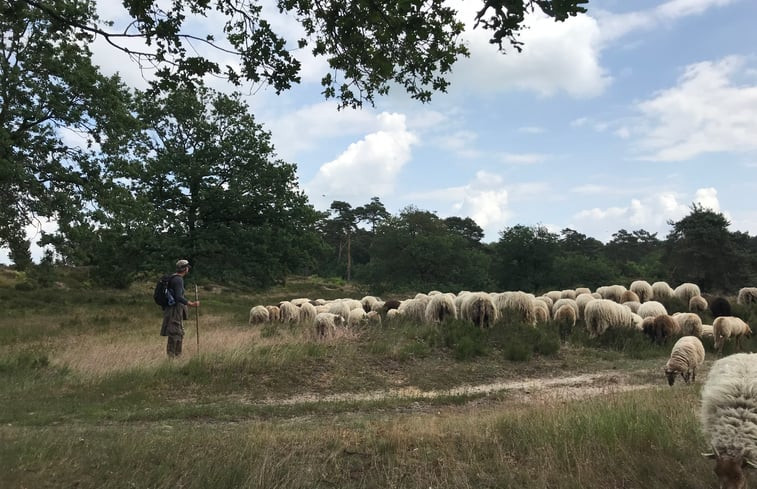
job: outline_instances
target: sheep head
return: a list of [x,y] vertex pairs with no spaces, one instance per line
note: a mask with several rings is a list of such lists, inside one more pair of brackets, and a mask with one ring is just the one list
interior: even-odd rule
[[719,480],[719,487],[722,489],[747,489],[747,481],[745,469],[750,468],[757,468],[757,465],[741,456],[734,457],[726,455],[720,456],[715,450],[714,453],[703,454],[706,458],[715,459],[716,463],[714,470]]
[[677,371],[670,369],[665,368],[665,374],[667,378],[669,386],[673,386],[678,373]]

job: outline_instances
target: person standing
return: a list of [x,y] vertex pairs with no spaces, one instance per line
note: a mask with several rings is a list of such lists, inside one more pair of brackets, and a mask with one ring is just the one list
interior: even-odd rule
[[184,278],[191,268],[187,260],[182,259],[176,262],[176,272],[169,278],[168,287],[174,300],[174,304],[163,308],[164,315],[161,330],[161,336],[167,336],[167,353],[170,359],[180,356],[182,352],[182,344],[184,335],[183,320],[188,319],[187,307],[199,307],[200,301],[190,301],[185,298]]

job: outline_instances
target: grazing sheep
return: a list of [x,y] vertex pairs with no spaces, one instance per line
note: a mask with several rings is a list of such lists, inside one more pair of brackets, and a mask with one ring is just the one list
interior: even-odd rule
[[648,301],[642,304],[639,308],[637,312],[642,318],[653,316],[666,315],[667,311],[664,306],[664,305],[654,300],[652,301]]
[[666,282],[662,281],[652,283],[652,291],[653,291],[651,299],[657,301],[666,300],[670,298],[674,295],[674,291]]
[[399,310],[395,308],[396,309],[389,309],[386,313],[386,317],[387,321],[390,321],[396,318],[401,315]]
[[534,301],[534,309],[535,319],[537,324],[546,322],[551,318],[550,310],[546,302],[541,301],[537,300],[538,301]]
[[621,296],[620,303],[632,302],[636,302],[640,303],[641,302],[639,296],[634,292],[630,290],[627,290],[623,292]]
[[[328,312],[334,314],[341,315],[345,322],[348,320],[351,308],[345,302],[341,301],[334,301],[328,305]],[[362,310],[362,305],[360,307]]]
[[384,310],[385,302],[380,300],[379,300],[374,303],[373,303],[371,307],[371,311],[367,311],[370,312],[376,312],[380,313]]
[[390,310],[397,310],[401,304],[402,303],[398,300],[394,299],[390,299],[390,300],[385,301],[381,311],[384,316],[386,316]]
[[551,299],[553,303],[560,299],[561,299],[561,291],[556,291],[552,290],[543,295]]
[[723,345],[731,338],[735,339],[737,350],[741,351],[741,342],[744,337],[750,337],[752,333],[751,329],[748,324],[738,317],[732,316],[722,316],[714,319],[713,326],[714,346],[718,353],[718,355],[722,354]]
[[641,307],[641,303],[636,301],[626,301],[628,302],[623,302],[622,305],[629,308],[632,312],[637,313],[638,313],[639,308]]
[[575,300],[576,296],[576,294],[575,290],[571,289],[566,289],[561,291],[560,299],[570,299]]
[[737,304],[748,305],[757,303],[757,287],[744,287],[739,290],[737,298]]
[[373,309],[374,305],[380,301],[381,300],[373,296],[364,296],[360,301],[365,312],[369,312]]
[[515,321],[519,321],[525,324],[535,325],[536,321],[534,306],[535,299],[532,295],[520,291],[516,292],[506,292],[498,295],[495,300],[495,305],[497,309],[499,317],[508,322]]
[[732,314],[731,306],[728,300],[722,297],[718,297],[711,300],[709,308],[713,318],[714,319],[721,316],[731,316]]
[[554,320],[558,325],[559,332],[561,340],[565,341],[572,331],[576,323],[576,310],[570,304],[564,304],[558,308],[554,315]]
[[289,301],[287,302],[291,302],[294,305],[298,307],[305,303],[309,303],[310,301],[310,299],[306,298],[295,298],[297,299],[292,299]]
[[264,306],[260,305],[255,305],[257,306],[252,307],[249,314],[249,319],[248,324],[260,324],[265,323],[269,321],[269,313],[268,309]]
[[678,373],[682,376],[687,385],[690,381],[695,383],[696,375],[696,369],[700,367],[704,362],[705,354],[704,346],[699,338],[692,336],[683,336],[674,344],[668,361],[665,366],[665,374],[667,378],[669,386],[673,386]]
[[366,316],[366,312],[361,308],[352,309],[349,313],[347,323],[347,327],[356,327],[360,325]]
[[327,304],[323,304],[325,305],[315,305],[316,313],[328,312],[330,306]]
[[597,291],[603,299],[611,300],[617,303],[622,303],[622,296],[626,289],[624,286],[618,285],[612,285],[608,286],[598,287]]
[[577,318],[581,320],[584,316],[584,310],[586,305],[593,300],[597,300],[590,294],[581,294],[576,297],[576,304],[578,308],[578,313]]
[[542,302],[546,304],[548,308],[548,310],[551,310],[552,306],[553,306],[554,302],[552,299],[547,296],[542,296],[536,297],[536,300]]
[[284,301],[279,304],[280,314],[280,321],[285,323],[290,322],[295,322],[299,321],[300,316],[300,312],[298,307],[288,301]]
[[702,338],[713,338],[714,336],[714,329],[712,325],[704,324],[702,326]]
[[647,301],[652,300],[653,296],[653,290],[652,286],[647,281],[643,280],[636,280],[630,284],[630,290],[634,292],[639,298],[639,302],[643,303]]
[[676,321],[670,315],[660,315],[654,317],[654,319],[651,323],[647,322],[643,324],[647,328],[643,330],[644,334],[650,337],[651,340],[660,345],[666,343],[671,338],[680,334],[680,327]]
[[316,338],[322,339],[333,334],[337,327],[343,327],[345,323],[344,318],[340,315],[326,312],[317,314],[314,320],[314,323]]
[[611,328],[629,328],[636,329],[640,328],[642,320],[639,316],[631,312],[628,308],[608,299],[598,299],[588,303],[584,311],[584,320],[590,337],[595,337],[601,335]]
[[580,316],[579,312],[579,308],[577,303],[574,299],[561,299],[555,302],[552,307],[552,316],[554,317],[558,309],[564,305],[568,305],[574,309],[575,315],[577,318]]
[[366,314],[364,322],[369,325],[380,326],[382,323],[382,319],[380,313],[377,311],[371,311]]
[[688,304],[692,297],[701,295],[699,287],[695,284],[691,283],[684,283],[675,288],[674,293],[675,297],[680,300],[686,304]]
[[482,292],[466,294],[465,299],[462,304],[461,315],[463,319],[471,321],[480,328],[491,328],[496,322],[498,318],[497,310],[490,295]]
[[279,322],[280,320],[280,310],[278,306],[275,306],[271,305],[269,306],[265,306],[268,311],[269,315],[269,321],[272,322]]
[[691,313],[676,313],[672,316],[679,325],[681,330],[681,334],[687,336],[692,336],[701,337],[702,333],[702,323],[701,319],[697,314]]
[[309,302],[300,305],[300,310],[299,321],[302,323],[308,324],[312,323],[318,313],[316,307]]
[[[427,300],[421,297],[422,298],[415,298],[402,301],[398,309],[403,316],[407,319],[420,324],[424,322],[425,316],[425,311],[427,304]],[[429,297],[424,294],[427,299]]]
[[363,306],[362,302],[355,299],[351,299],[347,298],[349,299],[343,299],[342,302],[348,306],[349,310],[359,309],[363,309]]
[[697,313],[702,313],[708,309],[708,305],[707,301],[704,297],[700,296],[694,296],[689,300],[688,307],[690,312]]
[[585,287],[580,287],[575,289],[576,298],[581,295],[587,294],[589,295],[591,294],[591,290],[589,288]]
[[602,295],[596,292],[595,292],[590,295],[595,299],[602,299]]
[[431,299],[428,303],[425,309],[424,316],[426,323],[440,323],[450,319],[457,319],[458,316],[454,301],[451,295],[439,293],[431,295]]
[[703,433],[713,452],[702,455],[715,460],[715,471],[722,489],[744,489],[748,486],[745,469],[757,467],[757,355],[742,353],[723,358],[714,362],[701,393],[700,421]]

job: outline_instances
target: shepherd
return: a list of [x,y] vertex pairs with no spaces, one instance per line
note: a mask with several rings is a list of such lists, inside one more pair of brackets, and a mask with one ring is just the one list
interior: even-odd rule
[[175,304],[163,307],[163,321],[161,329],[161,336],[167,336],[167,353],[169,358],[175,358],[180,356],[182,352],[182,346],[184,334],[183,320],[188,319],[188,314],[187,307],[199,307],[200,300],[188,301],[185,296],[184,278],[191,268],[187,260],[181,259],[176,262],[176,271],[169,279],[168,287],[172,294]]

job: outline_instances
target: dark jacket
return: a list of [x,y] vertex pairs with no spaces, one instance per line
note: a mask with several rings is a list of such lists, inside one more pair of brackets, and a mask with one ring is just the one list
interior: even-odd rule
[[177,274],[173,274],[169,280],[169,288],[171,289],[175,302],[181,304],[188,305],[188,301],[185,297],[185,291],[183,277]]

